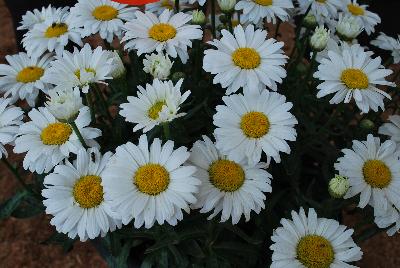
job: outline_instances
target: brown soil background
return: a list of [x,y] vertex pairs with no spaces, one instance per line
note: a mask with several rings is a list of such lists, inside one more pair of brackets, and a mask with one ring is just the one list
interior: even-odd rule
[[[90,243],[76,243],[72,251],[66,254],[60,247],[52,245],[43,245],[39,243],[48,238],[54,230],[49,223],[49,218],[44,215],[25,220],[19,220],[12,218],[0,222],[0,267],[8,268],[17,267],[106,267],[105,263]],[[363,259],[358,265],[363,268],[393,268],[400,267],[400,236],[388,237],[386,234],[382,233],[363,243],[361,246],[364,253]],[[5,55],[16,53],[16,41],[14,37],[12,21],[3,0],[0,0],[0,63],[5,63]],[[0,202],[2,202],[14,194],[18,186],[11,173],[1,163],[0,168]],[[11,161],[15,160],[16,156],[11,156]]]

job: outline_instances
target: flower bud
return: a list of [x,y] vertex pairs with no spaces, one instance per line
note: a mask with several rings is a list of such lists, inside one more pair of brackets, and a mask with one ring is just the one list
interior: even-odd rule
[[78,88],[73,89],[71,88],[69,89],[65,89],[60,91],[52,90],[49,91],[49,96],[48,100],[45,105],[51,114],[58,120],[62,122],[71,122],[75,120],[80,110],[83,106],[82,99]]
[[222,12],[228,14],[232,13],[236,4],[236,0],[218,0],[218,3]]
[[113,51],[111,52],[110,52],[113,58],[114,68],[111,74],[111,76],[115,79],[121,78],[126,72],[126,70],[118,51]]
[[157,54],[153,54],[144,56],[147,57],[143,60],[144,68],[143,70],[147,73],[149,73],[155,78],[157,78],[161,80],[165,80],[168,79],[173,63],[169,58],[168,55],[164,55],[161,51]]
[[327,45],[330,35],[330,30],[325,29],[323,26],[315,28],[315,31],[310,40],[310,44],[313,50],[319,52],[325,49]]
[[335,198],[343,198],[347,192],[350,186],[348,179],[346,177],[338,175],[334,175],[336,176],[330,180],[328,190],[331,196]]
[[204,25],[206,21],[206,17],[203,11],[199,10],[194,10],[192,14],[192,23],[195,24],[200,25]]
[[369,130],[374,129],[375,125],[374,122],[368,119],[363,119],[360,123],[360,127],[366,130]]
[[351,41],[357,37],[363,30],[363,29],[359,22],[357,18],[350,16],[344,16],[341,14],[339,14],[339,19],[337,24],[336,27],[337,34],[342,41]]
[[315,28],[318,24],[316,18],[313,14],[310,13],[305,17],[303,22],[305,27],[311,29],[315,29]]

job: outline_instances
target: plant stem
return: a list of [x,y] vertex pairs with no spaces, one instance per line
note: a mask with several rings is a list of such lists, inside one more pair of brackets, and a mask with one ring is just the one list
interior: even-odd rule
[[165,141],[169,140],[170,138],[170,131],[169,124],[170,123],[166,122],[162,124],[163,126],[163,130]]
[[18,181],[23,187],[25,190],[31,193],[36,196],[38,196],[40,197],[37,193],[33,192],[33,190],[27,185],[19,174],[17,169],[10,163],[8,161],[6,158],[2,158],[1,160],[5,165],[13,174]]
[[276,26],[274,39],[277,39],[278,36],[281,23],[281,21],[282,20],[278,19],[277,26]]
[[229,32],[233,33],[232,17],[232,16],[231,12],[230,14],[227,14],[228,26],[228,28]]
[[104,114],[108,117],[108,121],[109,120],[111,124],[113,120],[113,119],[108,109],[108,105],[106,100],[103,95],[103,94],[97,84],[95,84],[93,88],[94,88],[95,93],[97,97],[100,101],[103,107]]
[[310,79],[313,72],[316,60],[317,52],[314,51],[312,57],[311,61],[310,62],[309,68],[305,81],[306,85]]
[[95,123],[95,113],[92,100],[90,94],[91,96],[91,91],[89,91],[89,92],[85,94],[86,101],[88,106],[89,106],[91,118],[91,122]]
[[177,14],[180,10],[179,1],[180,0],[175,0],[175,8]]
[[215,15],[216,17],[215,12],[215,0],[211,0],[211,18],[212,32],[213,38],[216,38],[216,30]]
[[70,121],[70,124],[78,138],[81,143],[83,147],[88,148],[87,144],[86,143],[77,126],[75,122],[76,121],[72,121],[71,123]]

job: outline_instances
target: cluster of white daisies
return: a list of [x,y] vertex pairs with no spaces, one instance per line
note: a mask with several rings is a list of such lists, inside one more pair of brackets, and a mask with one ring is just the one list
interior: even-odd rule
[[[203,69],[213,75],[213,84],[219,84],[227,91],[213,118],[215,142],[207,136],[193,144],[191,150],[185,147],[175,148],[171,139],[163,143],[156,137],[150,144],[145,133],[157,126],[164,125],[186,114],[179,110],[192,92],[182,90],[183,79],[174,84],[169,78],[174,61],[187,62],[192,42],[203,38],[204,13],[173,12],[174,2],[163,0],[146,6],[145,11],[109,0],[80,0],[73,8],[45,8],[26,13],[19,29],[27,31],[22,42],[26,51],[6,57],[8,64],[0,64],[0,92],[5,95],[0,100],[0,156],[7,157],[6,144],[14,145],[14,153],[25,153],[23,169],[46,175],[42,193],[47,213],[53,216],[51,224],[71,238],[91,239],[132,222],[135,228],[151,228],[155,223],[176,225],[192,209],[199,209],[201,213],[210,213],[210,219],[220,214],[221,221],[231,220],[236,225],[243,215],[248,222],[252,211],[258,213],[265,207],[266,193],[271,192],[271,176],[266,170],[270,161],[280,162],[282,153],[291,153],[288,142],[296,140],[296,119],[290,111],[293,105],[277,90],[286,75],[285,65],[288,59],[282,50],[284,43],[268,37],[262,22],[290,21],[297,14],[304,15],[303,25],[320,24],[310,41],[319,65],[313,76],[319,80],[317,98],[332,94],[331,104],[354,101],[363,113],[384,109],[384,98],[391,96],[376,86],[395,86],[385,78],[393,72],[383,66],[379,57],[359,45],[356,38],[363,30],[370,35],[381,19],[355,0],[269,0],[218,0],[222,11],[228,14],[239,11],[241,21],[231,32],[223,28],[220,38],[208,42],[211,48],[204,51]],[[393,225],[390,234],[400,229],[400,172],[398,144],[400,140],[400,116],[391,116],[390,121],[379,129],[380,134],[391,136],[391,140],[383,142],[370,134],[365,142],[354,141],[352,149],[343,150],[344,155],[335,166],[340,175],[348,177],[350,186],[345,199],[360,194],[360,207],[373,206],[377,225],[383,228]],[[353,232],[332,219],[318,218],[313,208],[306,214],[302,207],[299,212],[292,212],[292,220],[282,219],[282,226],[274,231],[272,267],[354,267],[347,263],[361,259],[362,253],[351,238]],[[126,73],[118,52],[84,44],[82,39],[96,33],[109,44],[117,37],[124,45],[124,49],[140,55],[145,54],[144,71],[154,76],[153,83],[139,86],[136,96],[127,96],[127,102],[120,105],[119,114],[134,125],[133,132],[143,131],[137,143],[128,142],[102,155],[96,139],[102,135],[102,130],[90,127],[93,116],[91,109],[83,104],[89,93],[108,80],[122,78]],[[400,61],[400,42],[381,33],[371,44],[392,52],[395,64]],[[24,99],[31,108],[25,119],[23,111],[12,104]],[[39,94],[46,94],[48,99],[44,107],[35,107]],[[194,5],[196,1],[180,0],[181,7]],[[261,162],[263,154],[268,163]]]

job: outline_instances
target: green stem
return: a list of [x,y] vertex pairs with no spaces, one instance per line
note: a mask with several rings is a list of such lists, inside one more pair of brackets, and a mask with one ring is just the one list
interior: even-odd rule
[[163,126],[163,130],[165,141],[169,140],[170,138],[170,131],[169,124],[170,123],[166,122],[162,124]]
[[232,34],[233,32],[232,17],[232,16],[231,12],[230,14],[227,14],[228,25],[228,29]]
[[281,23],[281,21],[282,20],[278,19],[277,26],[276,26],[274,39],[278,39],[277,38],[279,34],[279,31]]
[[90,94],[91,96],[91,91],[89,91],[89,92],[85,94],[86,102],[89,107],[90,110],[91,120],[92,123],[95,123],[95,113],[92,100]]
[[179,1],[180,0],[175,0],[175,8],[177,14],[180,10]]
[[103,110],[104,114],[108,117],[108,121],[109,120],[111,124],[113,120],[113,119],[109,111],[108,106],[106,99],[105,99],[103,94],[97,84],[96,83],[93,87],[96,95],[97,97],[100,101],[103,107]]
[[296,28],[295,37],[295,44],[293,49],[291,53],[289,58],[292,59],[297,48],[298,48],[299,38],[300,33],[305,17],[307,16],[311,9],[311,4],[301,19],[297,29]]
[[310,81],[311,76],[313,73],[314,68],[316,60],[317,52],[314,51],[312,57],[309,67],[309,68],[305,81],[306,84],[308,84],[309,79]]
[[211,0],[211,18],[212,32],[213,38],[216,38],[216,30],[215,15],[216,17],[215,12],[215,8],[216,10],[215,4],[215,0]]
[[19,174],[17,169],[10,163],[8,161],[6,158],[2,158],[1,160],[6,166],[13,174],[18,181],[23,187],[25,190],[35,195],[35,196],[39,196],[37,193],[33,192],[33,190],[27,185]]
[[70,124],[78,138],[81,143],[83,147],[88,148],[87,144],[86,143],[77,126],[75,122],[76,121],[72,121],[71,123],[70,121]]

